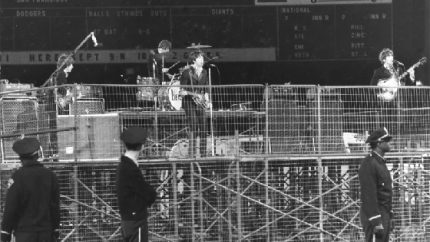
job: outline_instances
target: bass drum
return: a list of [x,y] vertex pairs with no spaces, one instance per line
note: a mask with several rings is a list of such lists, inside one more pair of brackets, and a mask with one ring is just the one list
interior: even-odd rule
[[160,107],[164,110],[181,110],[182,106],[182,98],[180,95],[180,81],[178,80],[172,80],[169,85],[161,87],[158,92],[158,98]]

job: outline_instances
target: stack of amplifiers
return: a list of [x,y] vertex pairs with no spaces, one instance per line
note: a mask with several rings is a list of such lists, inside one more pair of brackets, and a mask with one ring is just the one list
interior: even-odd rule
[[19,138],[19,134],[22,134],[36,132],[39,130],[38,107],[37,99],[33,97],[28,97],[25,96],[21,97],[4,97],[0,99],[0,112],[1,118],[0,122],[1,126],[1,135],[7,135],[16,134],[16,137],[8,138],[1,138],[1,152],[2,160],[9,159],[14,159],[18,158],[17,154],[12,150],[12,146],[14,142]]
[[84,99],[78,99],[69,106],[69,115],[73,115],[92,114],[99,114],[104,113],[105,107],[105,103],[103,98],[86,98]]

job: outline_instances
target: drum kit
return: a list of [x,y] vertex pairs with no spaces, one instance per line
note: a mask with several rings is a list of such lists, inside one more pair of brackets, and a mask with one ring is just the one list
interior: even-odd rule
[[[179,69],[179,73],[171,74],[167,73],[163,73],[171,80],[167,82],[161,82],[161,87],[159,84],[160,81],[154,77],[141,77],[139,74],[137,77],[137,85],[139,86],[136,95],[138,101],[152,101],[157,102],[159,108],[164,111],[177,111],[181,110],[182,106],[182,97],[180,94],[180,77],[184,71],[190,67],[187,63],[187,65]],[[213,47],[209,45],[193,44],[186,49],[197,49],[209,48]],[[170,49],[165,49],[158,54],[163,58],[168,55]],[[168,68],[169,69],[175,66],[181,62],[177,62]],[[164,60],[162,63],[164,69]]]

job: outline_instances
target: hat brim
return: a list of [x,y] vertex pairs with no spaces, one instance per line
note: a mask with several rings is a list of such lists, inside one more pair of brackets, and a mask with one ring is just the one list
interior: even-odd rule
[[368,144],[372,143],[385,142],[389,142],[391,141],[393,137],[391,136],[387,136],[383,138],[378,140],[373,139],[369,139],[369,138],[364,142],[366,143],[370,143]]
[[382,137],[381,141],[387,142],[391,141],[393,137],[391,136],[387,136],[383,138]]

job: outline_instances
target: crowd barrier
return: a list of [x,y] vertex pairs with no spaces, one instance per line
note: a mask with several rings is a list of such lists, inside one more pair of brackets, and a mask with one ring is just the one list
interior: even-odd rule
[[[69,106],[52,108],[44,98],[51,89],[47,88],[4,92],[0,101],[2,138],[1,142],[2,168],[0,172],[1,198],[1,211],[3,211],[8,179],[17,166],[17,158],[11,150],[11,143],[22,134],[39,137],[46,155],[57,153],[56,159],[45,159],[44,164],[57,173],[61,187],[61,240],[66,241],[120,241],[120,223],[115,195],[115,169],[123,148],[118,136],[124,128],[137,125],[150,129],[150,137],[140,160],[140,167],[148,181],[157,189],[158,199],[151,208],[149,221],[151,241],[363,241],[363,235],[359,219],[359,186],[357,172],[361,158],[369,151],[364,141],[369,133],[381,126],[386,126],[393,136],[393,151],[387,154],[387,164],[393,175],[395,224],[394,241],[425,241],[430,236],[427,231],[430,216],[429,199],[429,118],[430,110],[429,87],[399,87],[392,89],[373,87],[333,87],[282,85],[277,86],[253,85],[215,86],[211,88],[212,108],[206,111],[208,121],[208,158],[190,157],[187,152],[188,130],[184,115],[172,90],[179,86],[67,85],[73,94]],[[56,127],[50,126],[48,120],[53,111],[56,115]],[[152,89],[154,95],[149,98],[141,93]]]

